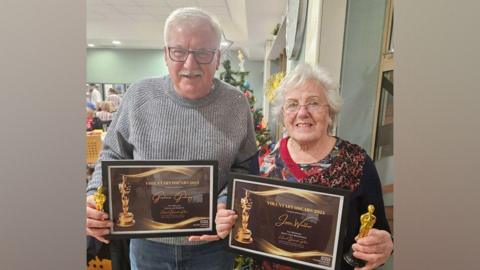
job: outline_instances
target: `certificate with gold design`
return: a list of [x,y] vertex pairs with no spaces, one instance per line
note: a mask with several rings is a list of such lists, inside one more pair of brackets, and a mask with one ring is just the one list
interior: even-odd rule
[[296,183],[249,175],[231,174],[229,185],[228,208],[236,210],[238,214],[236,223],[229,237],[228,246],[233,251],[292,266],[302,269],[328,269],[335,270],[340,269],[342,261],[342,246],[345,234],[347,209],[349,201],[350,191]]
[[137,238],[171,236],[207,234],[215,234],[215,219],[217,204],[217,179],[218,161],[146,161],[122,160],[120,161],[102,161],[103,186],[106,190],[107,199],[105,209],[114,225],[108,238]]

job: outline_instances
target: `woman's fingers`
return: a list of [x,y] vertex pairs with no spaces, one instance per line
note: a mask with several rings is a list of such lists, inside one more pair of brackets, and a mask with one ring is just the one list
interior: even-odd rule
[[351,246],[354,251],[353,256],[357,258],[362,259],[368,263],[363,267],[357,269],[363,270],[367,270],[374,269],[379,266],[385,263],[388,259],[393,249],[393,243],[389,232],[382,230],[372,229],[365,237],[358,239],[356,243]]

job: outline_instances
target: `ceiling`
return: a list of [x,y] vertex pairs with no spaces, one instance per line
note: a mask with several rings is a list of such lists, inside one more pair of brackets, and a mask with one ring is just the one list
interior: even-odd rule
[[[114,47],[136,49],[156,49],[163,48],[163,28],[164,22],[169,13],[179,7],[192,6],[199,7],[216,16],[222,27],[227,40],[233,41],[232,49],[242,49],[248,59],[255,60],[263,60],[265,40],[271,38],[271,34],[276,24],[281,22],[286,8],[286,0],[160,0],[87,0],[87,43],[95,44],[95,48],[110,48]],[[112,40],[119,40],[122,44],[117,46],[112,44]]]

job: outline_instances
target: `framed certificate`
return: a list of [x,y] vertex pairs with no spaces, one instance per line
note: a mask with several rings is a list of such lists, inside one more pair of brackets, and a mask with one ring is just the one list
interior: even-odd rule
[[171,236],[207,234],[216,234],[214,221],[217,207],[217,181],[218,161],[144,161],[122,160],[120,161],[102,161],[103,186],[106,190],[106,202],[105,209],[114,225],[108,238],[137,238]]
[[350,191],[296,183],[254,176],[237,174],[231,174],[229,182],[229,189],[228,208],[236,210],[238,214],[236,223],[229,237],[228,246],[232,251],[304,269],[326,269],[339,270],[342,264],[343,242],[346,231],[347,209],[349,203]]

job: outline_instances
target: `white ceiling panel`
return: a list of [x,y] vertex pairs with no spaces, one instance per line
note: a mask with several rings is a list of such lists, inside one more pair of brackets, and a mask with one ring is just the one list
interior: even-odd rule
[[167,3],[172,7],[183,7],[194,6],[198,6],[198,1],[194,0],[167,0]]
[[209,6],[224,7],[226,6],[225,0],[197,0],[198,4],[203,7]]
[[137,5],[135,1],[136,0],[102,0],[106,3],[110,5],[117,6],[117,5],[130,6],[135,6]]
[[166,0],[135,0],[136,4],[140,6],[155,6],[160,7],[165,6],[170,7]]
[[228,8],[225,6],[206,6],[201,8],[208,12],[215,15],[215,17],[220,16],[230,16],[230,14]]
[[87,0],[87,43],[94,43],[97,48],[106,47],[112,47],[111,41],[118,38],[122,43],[121,48],[158,49],[163,48],[163,25],[166,18],[175,8],[189,6],[197,6],[204,9],[218,18],[221,23],[226,38],[234,42],[231,48],[241,48],[249,59],[263,60],[264,56],[264,48],[265,40],[271,37],[271,32],[277,23],[280,23],[285,12],[287,0],[161,0]]
[[120,12],[124,14],[143,14],[147,12],[142,8],[137,6],[132,6],[118,5],[113,7],[111,8],[113,8]]
[[158,19],[149,14],[145,14],[145,13],[143,14],[129,14],[129,17],[133,20],[137,22],[151,22],[158,23],[159,21]]
[[162,7],[156,6],[142,6],[143,9],[149,13],[155,15],[161,15],[166,17],[174,10],[167,6]]

